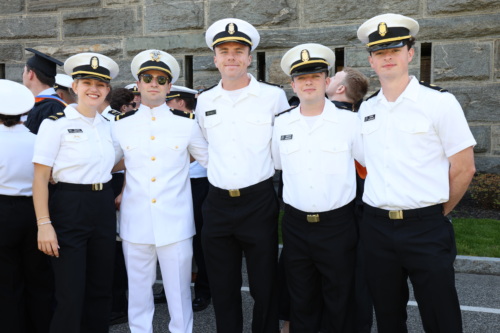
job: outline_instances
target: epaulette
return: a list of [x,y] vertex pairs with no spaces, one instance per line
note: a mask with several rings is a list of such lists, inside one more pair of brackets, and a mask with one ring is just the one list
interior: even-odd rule
[[294,105],[294,106],[275,115],[275,117],[278,117],[283,114],[289,112],[297,107],[299,105]]
[[46,118],[49,119],[54,120],[54,121],[59,119],[65,117],[65,113],[63,112],[58,112],[54,115],[52,115]]
[[270,83],[262,80],[258,80],[258,82],[273,86],[281,88],[283,88],[283,86],[278,84]]
[[217,86],[219,84],[216,84],[212,86],[205,89],[199,91],[199,95],[200,94],[209,90]]
[[132,110],[134,111],[125,112],[127,113],[122,113],[118,115],[115,117],[115,121],[117,121],[123,119],[136,113],[138,111],[136,110]]
[[121,113],[122,112],[112,109],[108,111],[108,113],[114,116],[117,116],[121,114]]
[[440,92],[448,92],[448,90],[440,87],[423,81],[419,81],[420,84],[424,86]]
[[193,113],[183,111],[175,109],[170,109],[171,112],[175,115],[188,118],[191,119],[195,119],[195,114]]
[[380,91],[380,89],[378,90],[366,99],[366,101],[367,101],[372,98],[378,95]]

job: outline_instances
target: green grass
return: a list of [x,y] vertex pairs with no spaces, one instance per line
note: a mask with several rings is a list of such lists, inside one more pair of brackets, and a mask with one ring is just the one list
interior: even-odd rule
[[483,257],[500,257],[500,220],[488,219],[458,218],[453,219],[458,255],[478,256]]

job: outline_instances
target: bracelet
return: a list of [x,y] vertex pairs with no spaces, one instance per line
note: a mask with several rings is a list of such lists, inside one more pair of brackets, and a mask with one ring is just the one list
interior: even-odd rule
[[50,216],[43,216],[45,217],[41,217],[36,220],[38,223],[38,221],[46,218],[50,218]]
[[46,221],[48,222],[37,223],[37,226],[46,225],[46,224],[50,224],[53,222],[50,221]]

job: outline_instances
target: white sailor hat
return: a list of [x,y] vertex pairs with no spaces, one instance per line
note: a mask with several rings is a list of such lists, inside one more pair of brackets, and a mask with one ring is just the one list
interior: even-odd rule
[[191,89],[186,87],[174,85],[173,84],[169,93],[166,97],[166,101],[168,101],[174,98],[190,98],[195,99],[198,92],[197,90]]
[[71,88],[74,81],[72,77],[68,75],[64,74],[57,74],[55,77],[55,82],[54,89],[65,88]]
[[149,70],[156,70],[165,72],[169,77],[170,83],[174,83],[178,78],[180,73],[180,69],[179,65],[177,61],[174,57],[167,53],[163,51],[159,50],[150,49],[141,52],[134,57],[131,64],[131,68],[132,74],[136,80],[139,80],[138,76],[143,72]]
[[74,79],[96,79],[105,82],[109,82],[118,75],[119,69],[118,64],[110,58],[101,54],[88,52],[89,53],[79,53],[67,59],[64,64],[64,71]]
[[24,85],[10,80],[0,79],[0,98],[2,101],[2,107],[0,111],[0,114],[10,116],[20,115],[29,111],[33,108],[35,101],[33,93]]
[[137,85],[136,83],[131,83],[133,84],[129,84],[124,87],[124,88],[129,90],[133,93],[135,94],[133,95],[140,95],[140,91],[139,93]]
[[208,28],[205,35],[205,39],[208,47],[213,50],[215,46],[228,42],[237,42],[249,46],[252,52],[257,47],[260,41],[260,35],[254,26],[244,20],[233,18],[227,18],[215,22]]
[[398,48],[404,46],[409,39],[416,36],[419,30],[419,25],[417,21],[411,18],[402,15],[389,13],[376,16],[364,22],[359,28],[357,32],[358,39],[362,42],[365,43],[369,52],[385,49],[394,48]]
[[335,64],[335,54],[331,49],[323,45],[314,43],[303,44],[298,45],[286,52],[281,61],[281,69],[288,75],[294,77],[300,75],[323,72],[327,72]]

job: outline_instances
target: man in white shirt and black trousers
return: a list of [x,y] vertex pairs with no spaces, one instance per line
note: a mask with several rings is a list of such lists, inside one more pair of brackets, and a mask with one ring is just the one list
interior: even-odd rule
[[256,333],[278,332],[276,275],[277,257],[278,253],[277,222],[279,207],[272,180],[274,169],[271,157],[271,137],[275,114],[289,107],[284,91],[275,86],[259,82],[246,71],[253,60],[251,53],[257,46],[260,39],[258,32],[251,24],[242,20],[230,18],[218,21],[210,26],[206,33],[206,44],[215,52],[214,61],[221,75],[221,80],[218,85],[200,94],[196,109],[196,115],[203,133],[209,143],[210,162],[208,168],[209,192],[203,207],[204,222],[202,240],[211,293],[216,316],[217,332],[240,333],[243,327],[241,303],[241,278],[242,255],[244,251],[248,269],[250,292],[254,299],[252,331]]

